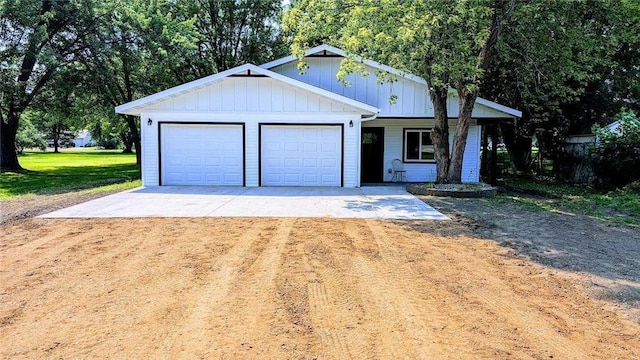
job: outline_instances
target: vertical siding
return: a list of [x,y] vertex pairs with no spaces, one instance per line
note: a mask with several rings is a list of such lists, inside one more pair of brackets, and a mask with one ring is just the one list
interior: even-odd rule
[[307,91],[287,85],[269,78],[231,77],[192,92],[188,93],[151,105],[147,109],[151,111],[176,111],[195,112],[199,111],[224,112],[306,112],[312,111],[331,112],[346,112],[354,110],[342,104],[319,96]]
[[[433,105],[430,99],[426,84],[419,83],[399,76],[396,81],[392,83],[377,84],[376,69],[366,66],[367,76],[352,74],[345,79],[350,82],[350,86],[344,86],[336,77],[342,57],[309,57],[305,60],[309,66],[305,73],[300,74],[295,61],[275,67],[271,70],[278,73],[333,92],[381,108],[380,116],[418,117],[433,117],[434,112]],[[473,113],[473,117],[496,117],[500,118],[511,117],[506,114],[476,103]],[[448,112],[450,117],[457,117],[459,108],[457,94],[454,92],[448,101]],[[398,95],[398,104],[392,104],[388,101],[391,95]]]
[[[427,87],[422,84],[400,77],[393,83],[377,84],[376,70],[370,67],[366,68],[369,75],[365,76],[351,73],[346,79],[349,83],[348,87],[336,79],[336,75],[339,69],[341,58],[330,57],[322,58],[311,57],[306,59],[309,68],[302,75],[297,68],[297,62],[292,62],[276,67],[270,70],[281,74],[321,88],[380,108],[382,116],[394,115],[399,116],[406,116],[427,115],[432,116],[433,108],[428,97]],[[390,104],[390,95],[397,95],[399,101],[395,104]]]
[[[408,119],[379,119],[371,121],[364,122],[362,127],[384,127],[384,181],[391,181],[393,175],[388,172],[388,169],[392,169],[392,160],[397,159],[403,160],[403,128],[432,128],[434,124],[433,119],[422,119],[418,120]],[[470,126],[467,143],[464,154],[462,176],[463,182],[475,182],[479,181],[479,170],[480,130],[480,126]],[[407,171],[406,175],[409,182],[416,182],[435,181],[436,177],[436,167],[435,163],[405,163],[404,166]],[[451,131],[455,131],[455,121],[450,124]],[[450,136],[450,143],[453,143],[453,132]]]

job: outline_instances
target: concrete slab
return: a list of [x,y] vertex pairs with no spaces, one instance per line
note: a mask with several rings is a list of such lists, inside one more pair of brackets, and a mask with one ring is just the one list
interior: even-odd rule
[[368,186],[360,188],[294,187],[201,187],[168,186],[151,188],[139,188],[111,195],[40,216],[42,218],[118,218],[141,217],[315,217],[388,219],[411,220],[418,219],[447,220],[448,218],[412,195],[406,192],[403,186]]

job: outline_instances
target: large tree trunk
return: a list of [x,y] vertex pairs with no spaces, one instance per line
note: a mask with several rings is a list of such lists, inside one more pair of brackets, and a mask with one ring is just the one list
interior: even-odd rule
[[477,92],[470,92],[462,90],[458,90],[459,100],[460,98],[458,120],[453,141],[453,146],[450,165],[447,177],[449,182],[458,184],[462,182],[462,169],[464,152],[466,148],[469,127],[472,113],[475,102],[477,96]]
[[[530,173],[532,161],[531,155],[532,147],[532,139],[531,130],[528,126],[524,126],[508,122],[501,122],[500,127],[503,137],[504,142],[509,154],[511,164],[516,173],[523,174]],[[523,112],[523,118],[515,120],[524,124],[530,124],[527,112]]]
[[130,133],[131,132],[125,131],[120,132],[120,137],[125,147],[123,151],[123,153],[128,154],[133,153],[133,146],[134,146],[133,142],[133,138]]
[[53,127],[53,132],[52,130],[53,137],[54,153],[59,153],[59,149],[60,143],[59,145],[60,135],[60,128],[59,124],[54,124]]
[[136,161],[136,165],[141,165],[141,145],[140,134],[138,129],[138,125],[135,116],[129,115],[124,116],[132,136],[134,147],[135,145]]
[[433,89],[430,93],[431,98],[434,105],[434,128],[430,135],[434,145],[434,155],[436,163],[437,176],[436,177],[436,183],[448,183],[448,172],[450,164],[449,133],[447,105],[448,88],[441,88]]
[[1,134],[0,142],[0,159],[1,157],[0,168],[3,171],[20,171],[24,170],[20,165],[18,160],[17,153],[16,144],[15,144],[19,121],[20,113],[15,111],[10,111],[5,122],[0,119],[0,136]]

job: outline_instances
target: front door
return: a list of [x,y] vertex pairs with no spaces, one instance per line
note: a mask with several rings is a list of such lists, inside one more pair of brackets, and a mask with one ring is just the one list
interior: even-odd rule
[[361,150],[361,183],[379,183],[383,182],[384,164],[383,156],[384,154],[384,127],[362,127]]

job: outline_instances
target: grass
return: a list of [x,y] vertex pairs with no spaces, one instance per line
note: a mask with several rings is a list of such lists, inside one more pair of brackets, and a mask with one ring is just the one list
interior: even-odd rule
[[36,194],[53,194],[84,190],[96,192],[130,188],[139,186],[139,169],[136,163],[135,154],[123,154],[117,150],[64,149],[59,153],[35,151],[31,152],[25,151],[19,158],[20,164],[28,171],[18,173],[12,172],[6,172],[0,173],[0,201],[14,199],[20,196]]
[[518,203],[533,211],[566,212],[590,216],[617,223],[623,223],[633,225],[640,225],[640,193],[630,188],[605,192],[599,192],[589,187],[563,184],[558,184],[548,180],[514,179],[506,179],[503,184],[508,191],[495,198],[496,202],[510,201]]

